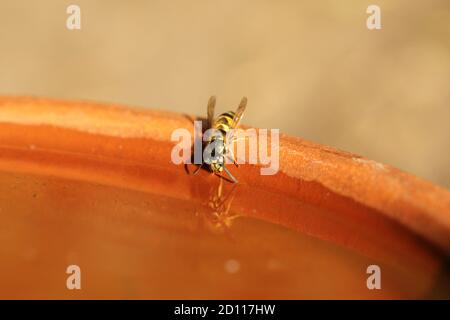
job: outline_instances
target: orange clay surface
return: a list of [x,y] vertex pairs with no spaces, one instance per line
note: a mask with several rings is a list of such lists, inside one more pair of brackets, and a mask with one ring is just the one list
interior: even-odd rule
[[[172,164],[170,156],[174,143],[170,139],[172,131],[177,128],[193,129],[192,116],[116,106],[30,98],[2,97],[0,103],[0,298],[199,298],[203,299],[230,298],[294,299],[303,298],[416,298],[439,295],[440,277],[450,251],[450,192],[399,170],[352,154],[284,135],[280,136],[280,171],[274,176],[260,176],[260,166],[246,165],[230,169],[240,182],[234,185],[202,170],[196,175],[189,174],[195,167]],[[67,290],[65,269],[72,264],[80,265],[82,290]],[[366,268],[372,264],[380,265],[382,272],[382,290],[368,290]]]

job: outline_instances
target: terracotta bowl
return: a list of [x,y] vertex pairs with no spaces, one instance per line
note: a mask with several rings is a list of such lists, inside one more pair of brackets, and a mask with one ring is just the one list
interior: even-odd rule
[[[280,137],[280,170],[275,176],[262,176],[258,165],[244,165],[230,170],[240,181],[234,185],[202,169],[196,176],[191,173],[195,167],[172,164],[170,154],[175,143],[170,140],[172,131],[177,128],[193,129],[192,116],[117,106],[28,98],[2,97],[0,104],[0,298],[82,298],[233,299],[370,298],[419,298],[448,297],[448,258],[450,250],[450,192],[399,170],[352,154],[284,135]],[[81,271],[81,290],[69,290],[66,285],[68,265],[78,265]],[[377,264],[381,271],[381,289],[368,290],[366,268]]]

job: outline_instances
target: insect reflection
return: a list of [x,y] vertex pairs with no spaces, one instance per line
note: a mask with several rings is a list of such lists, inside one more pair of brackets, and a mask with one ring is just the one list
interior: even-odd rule
[[[238,215],[231,213],[231,206],[235,196],[236,188],[236,184],[232,184],[230,188],[224,188],[223,179],[219,179],[218,183],[213,185],[210,189],[208,200],[205,204],[206,208],[202,210],[201,217],[204,226],[210,231],[217,234],[228,233],[234,219],[238,218]],[[200,215],[198,211],[196,215]]]

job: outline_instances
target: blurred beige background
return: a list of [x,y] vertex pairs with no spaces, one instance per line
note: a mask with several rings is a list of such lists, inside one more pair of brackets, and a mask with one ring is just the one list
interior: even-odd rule
[[[217,94],[219,111],[235,108],[243,94],[249,97],[249,104],[244,121],[248,125],[269,128],[280,128],[283,132],[360,154],[375,160],[390,164],[450,188],[450,105],[450,2],[446,0],[324,1],[231,1],[171,1],[57,1],[1,0],[0,8],[0,95],[31,95],[110,102],[205,115],[206,102],[211,94]],[[380,5],[382,12],[382,31],[369,31],[366,27],[366,7],[371,4]],[[77,31],[66,30],[66,7],[75,3],[81,7],[82,29]]]

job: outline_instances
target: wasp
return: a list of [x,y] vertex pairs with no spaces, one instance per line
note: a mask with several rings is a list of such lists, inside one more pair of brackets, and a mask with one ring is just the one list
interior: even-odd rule
[[[225,162],[226,158],[230,159],[237,167],[238,165],[232,150],[229,146],[233,139],[233,132],[229,135],[230,130],[237,128],[243,116],[247,103],[247,98],[243,97],[236,111],[235,112],[231,111],[225,112],[214,118],[214,113],[216,102],[215,96],[211,96],[208,102],[207,109],[207,125],[208,129],[214,129],[215,134],[208,138],[206,142],[206,148],[213,151],[209,155],[203,159],[203,163],[195,170],[194,174],[196,174],[204,164],[207,164],[212,172],[218,176],[223,177],[221,172],[225,172],[234,183],[238,182],[237,180],[226,167]],[[231,141],[227,141],[228,138]]]

